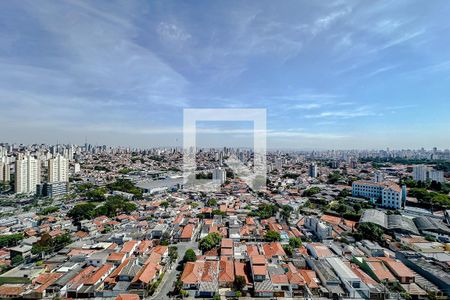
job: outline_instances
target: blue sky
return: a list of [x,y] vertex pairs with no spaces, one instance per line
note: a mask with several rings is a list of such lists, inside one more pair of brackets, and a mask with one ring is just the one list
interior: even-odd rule
[[[348,1],[331,1],[0,1],[0,140],[25,143],[60,142],[83,143],[86,136],[91,143],[142,147],[180,145],[183,108],[267,108],[268,140],[270,148],[324,149],[449,147],[450,143],[450,1]],[[242,133],[236,126],[215,127],[230,135]],[[231,139],[215,138],[214,147]],[[213,129],[204,133],[218,135]]]

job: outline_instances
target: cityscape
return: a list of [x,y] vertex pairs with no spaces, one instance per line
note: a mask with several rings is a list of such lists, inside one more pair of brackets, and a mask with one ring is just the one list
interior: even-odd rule
[[19,0],[0,3],[0,299],[58,300],[83,299],[132,300],[189,299],[242,300],[259,299],[296,299],[439,300],[450,299],[450,114],[450,42],[448,17],[450,5],[447,1],[381,1],[370,3],[346,0],[318,1],[149,1]]

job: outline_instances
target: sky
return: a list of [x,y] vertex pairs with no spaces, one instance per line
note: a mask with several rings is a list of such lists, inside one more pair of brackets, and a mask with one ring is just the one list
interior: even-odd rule
[[[137,147],[178,146],[182,144],[183,108],[266,108],[268,147],[283,149],[401,149],[426,147],[450,148],[450,2],[445,0],[427,1],[404,0],[364,1],[205,1],[0,1],[0,142],[21,143],[68,143],[83,144],[86,138],[90,144]],[[199,146],[239,146],[251,142],[251,124],[232,124],[228,122],[212,122],[198,126]]]

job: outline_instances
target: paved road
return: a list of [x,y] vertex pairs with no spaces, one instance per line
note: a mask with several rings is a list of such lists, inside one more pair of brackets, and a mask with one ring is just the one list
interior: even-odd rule
[[186,250],[190,248],[197,250],[198,248],[198,242],[181,242],[176,245],[178,254],[178,258],[177,260],[165,274],[163,279],[158,288],[155,292],[153,296],[152,296],[147,299],[169,299],[168,295],[173,289],[177,276],[181,272],[176,270],[177,265],[182,259]]

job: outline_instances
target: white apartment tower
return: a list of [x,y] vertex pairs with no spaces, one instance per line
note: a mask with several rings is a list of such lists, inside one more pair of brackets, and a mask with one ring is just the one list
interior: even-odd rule
[[49,183],[60,182],[68,182],[69,178],[68,179],[69,165],[69,160],[61,155],[59,153],[56,157],[48,160],[48,168],[49,176],[48,181]]
[[213,182],[220,184],[223,184],[226,180],[226,173],[225,169],[219,168],[217,168],[213,170]]
[[417,165],[413,167],[413,177],[414,181],[419,181],[426,182],[428,178],[428,166],[424,165]]
[[30,155],[26,155],[23,157],[19,154],[15,163],[16,170],[15,181],[15,192],[20,194],[23,193],[36,193],[36,187],[40,182],[40,161],[34,157]]
[[425,182],[429,181],[444,182],[444,173],[445,172],[441,171],[434,170],[428,166],[424,165],[417,165],[413,167],[413,177],[414,181],[418,181]]

